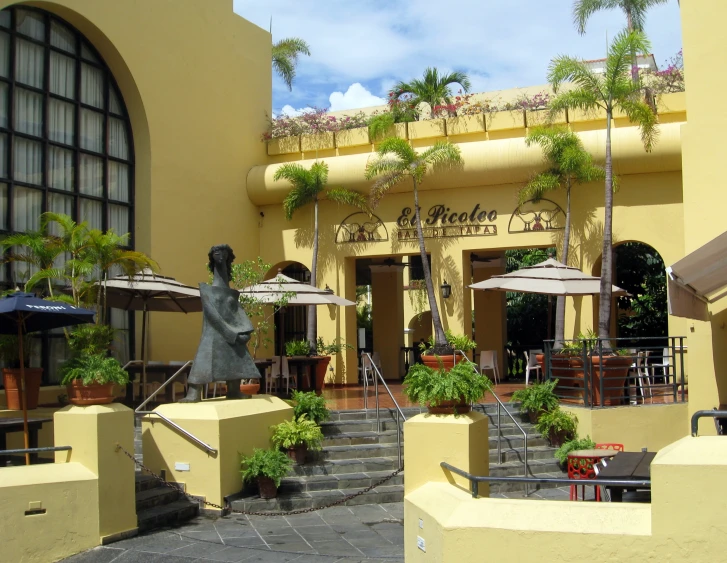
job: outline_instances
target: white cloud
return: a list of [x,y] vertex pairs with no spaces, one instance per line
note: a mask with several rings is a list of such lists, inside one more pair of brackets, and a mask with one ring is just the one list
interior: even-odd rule
[[290,105],[287,104],[282,107],[281,111],[275,116],[281,115],[285,115],[289,117],[296,117],[301,115],[307,112],[314,111],[312,107],[308,107],[297,109]]
[[332,93],[329,97],[330,107],[330,111],[336,111],[374,106],[386,104],[386,100],[374,95],[358,82],[349,86],[345,93],[338,91]]

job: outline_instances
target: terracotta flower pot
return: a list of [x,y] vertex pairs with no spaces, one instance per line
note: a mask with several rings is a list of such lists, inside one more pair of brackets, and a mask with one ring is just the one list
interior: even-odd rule
[[114,383],[84,385],[81,380],[73,380],[67,387],[68,396],[70,404],[82,406],[90,405],[111,404],[114,400],[113,387]]
[[[592,385],[591,400],[594,405],[601,405],[601,384],[603,387],[603,405],[618,405],[622,404],[624,397],[624,386],[626,377],[631,366],[636,359],[631,356],[596,356],[591,356],[592,368]],[[600,383],[603,376],[603,384]]]
[[548,438],[549,444],[553,447],[559,447],[568,440],[572,439],[572,435],[566,431],[561,431],[557,432],[551,432]]
[[462,398],[458,399],[459,400],[442,401],[436,406],[427,405],[428,412],[431,414],[463,414],[471,411],[471,405]]
[[441,356],[429,355],[422,355],[421,360],[424,365],[433,369],[439,369],[440,367],[439,361],[441,360],[443,368],[446,371],[454,367],[455,357],[459,358],[457,363],[461,363],[466,360],[460,355],[445,355]]
[[305,444],[300,444],[287,449],[286,453],[289,458],[297,465],[304,465],[306,461],[307,452],[308,448]]
[[277,488],[274,480],[268,477],[262,476],[257,477],[257,482],[259,490],[260,498],[267,499],[277,498]]
[[[562,354],[551,354],[551,368],[552,378],[560,380],[554,392],[566,402],[581,402],[583,399],[583,392],[585,377],[584,363],[582,357]],[[542,373],[546,373],[544,365]]]
[[315,394],[320,395],[325,385],[325,380],[328,366],[330,362],[331,358],[330,356],[317,356],[318,361],[315,367]]
[[537,423],[539,418],[545,411],[541,409],[542,410],[534,411],[528,411],[528,419],[531,424],[535,424]]
[[259,393],[260,387],[260,383],[251,383],[249,384],[240,384],[240,389],[241,393],[249,395],[255,395]]
[[[7,410],[22,410],[22,405],[20,389],[21,387],[21,376],[20,369],[10,368],[3,368],[3,384],[5,389],[7,405]],[[26,404],[28,410],[36,409],[38,405],[39,395],[39,391],[43,372],[42,368],[24,368],[25,378]]]

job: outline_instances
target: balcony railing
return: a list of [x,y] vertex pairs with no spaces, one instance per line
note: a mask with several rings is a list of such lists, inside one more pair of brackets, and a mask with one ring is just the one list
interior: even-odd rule
[[555,392],[563,403],[580,404],[590,408],[626,405],[686,402],[686,384],[684,354],[686,350],[685,337],[645,337],[639,338],[588,339],[567,341],[562,349],[554,350],[552,341],[545,341],[543,360],[545,376],[549,380],[558,380]]

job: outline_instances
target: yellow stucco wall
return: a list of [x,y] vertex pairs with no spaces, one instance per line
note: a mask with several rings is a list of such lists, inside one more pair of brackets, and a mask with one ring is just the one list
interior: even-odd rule
[[[206,279],[207,252],[213,244],[229,243],[240,260],[257,256],[259,243],[258,213],[245,194],[245,179],[249,168],[265,159],[265,146],[259,139],[271,110],[271,39],[269,33],[233,13],[231,0],[158,0],[143,2],[132,0],[61,0],[26,3],[53,12],[80,30],[104,58],[116,78],[131,118],[135,156],[135,225],[136,249],[146,252],[159,262],[163,273],[193,286]],[[162,361],[192,359],[200,334],[201,314],[151,313],[150,359]],[[0,0],[0,9],[11,4],[6,0]]]

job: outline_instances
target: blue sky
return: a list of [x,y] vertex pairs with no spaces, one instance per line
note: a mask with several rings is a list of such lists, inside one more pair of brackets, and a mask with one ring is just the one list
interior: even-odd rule
[[[436,2],[429,0],[233,0],[234,12],[265,29],[269,30],[271,17],[273,41],[293,36],[306,40],[311,48],[311,57],[301,57],[292,93],[275,74],[273,80],[273,113],[312,107],[329,108],[333,110],[352,109],[381,104],[394,82],[420,77],[427,66],[435,66],[442,70],[461,70],[470,76],[473,93],[544,84],[549,61],[557,54],[566,54],[592,60],[605,56],[607,39],[625,27],[625,18],[619,10],[597,13],[589,23],[586,35],[580,37],[572,23],[572,0],[451,0]],[[660,67],[682,47],[678,0],[670,0],[667,4],[650,9],[646,29],[657,63]]]

